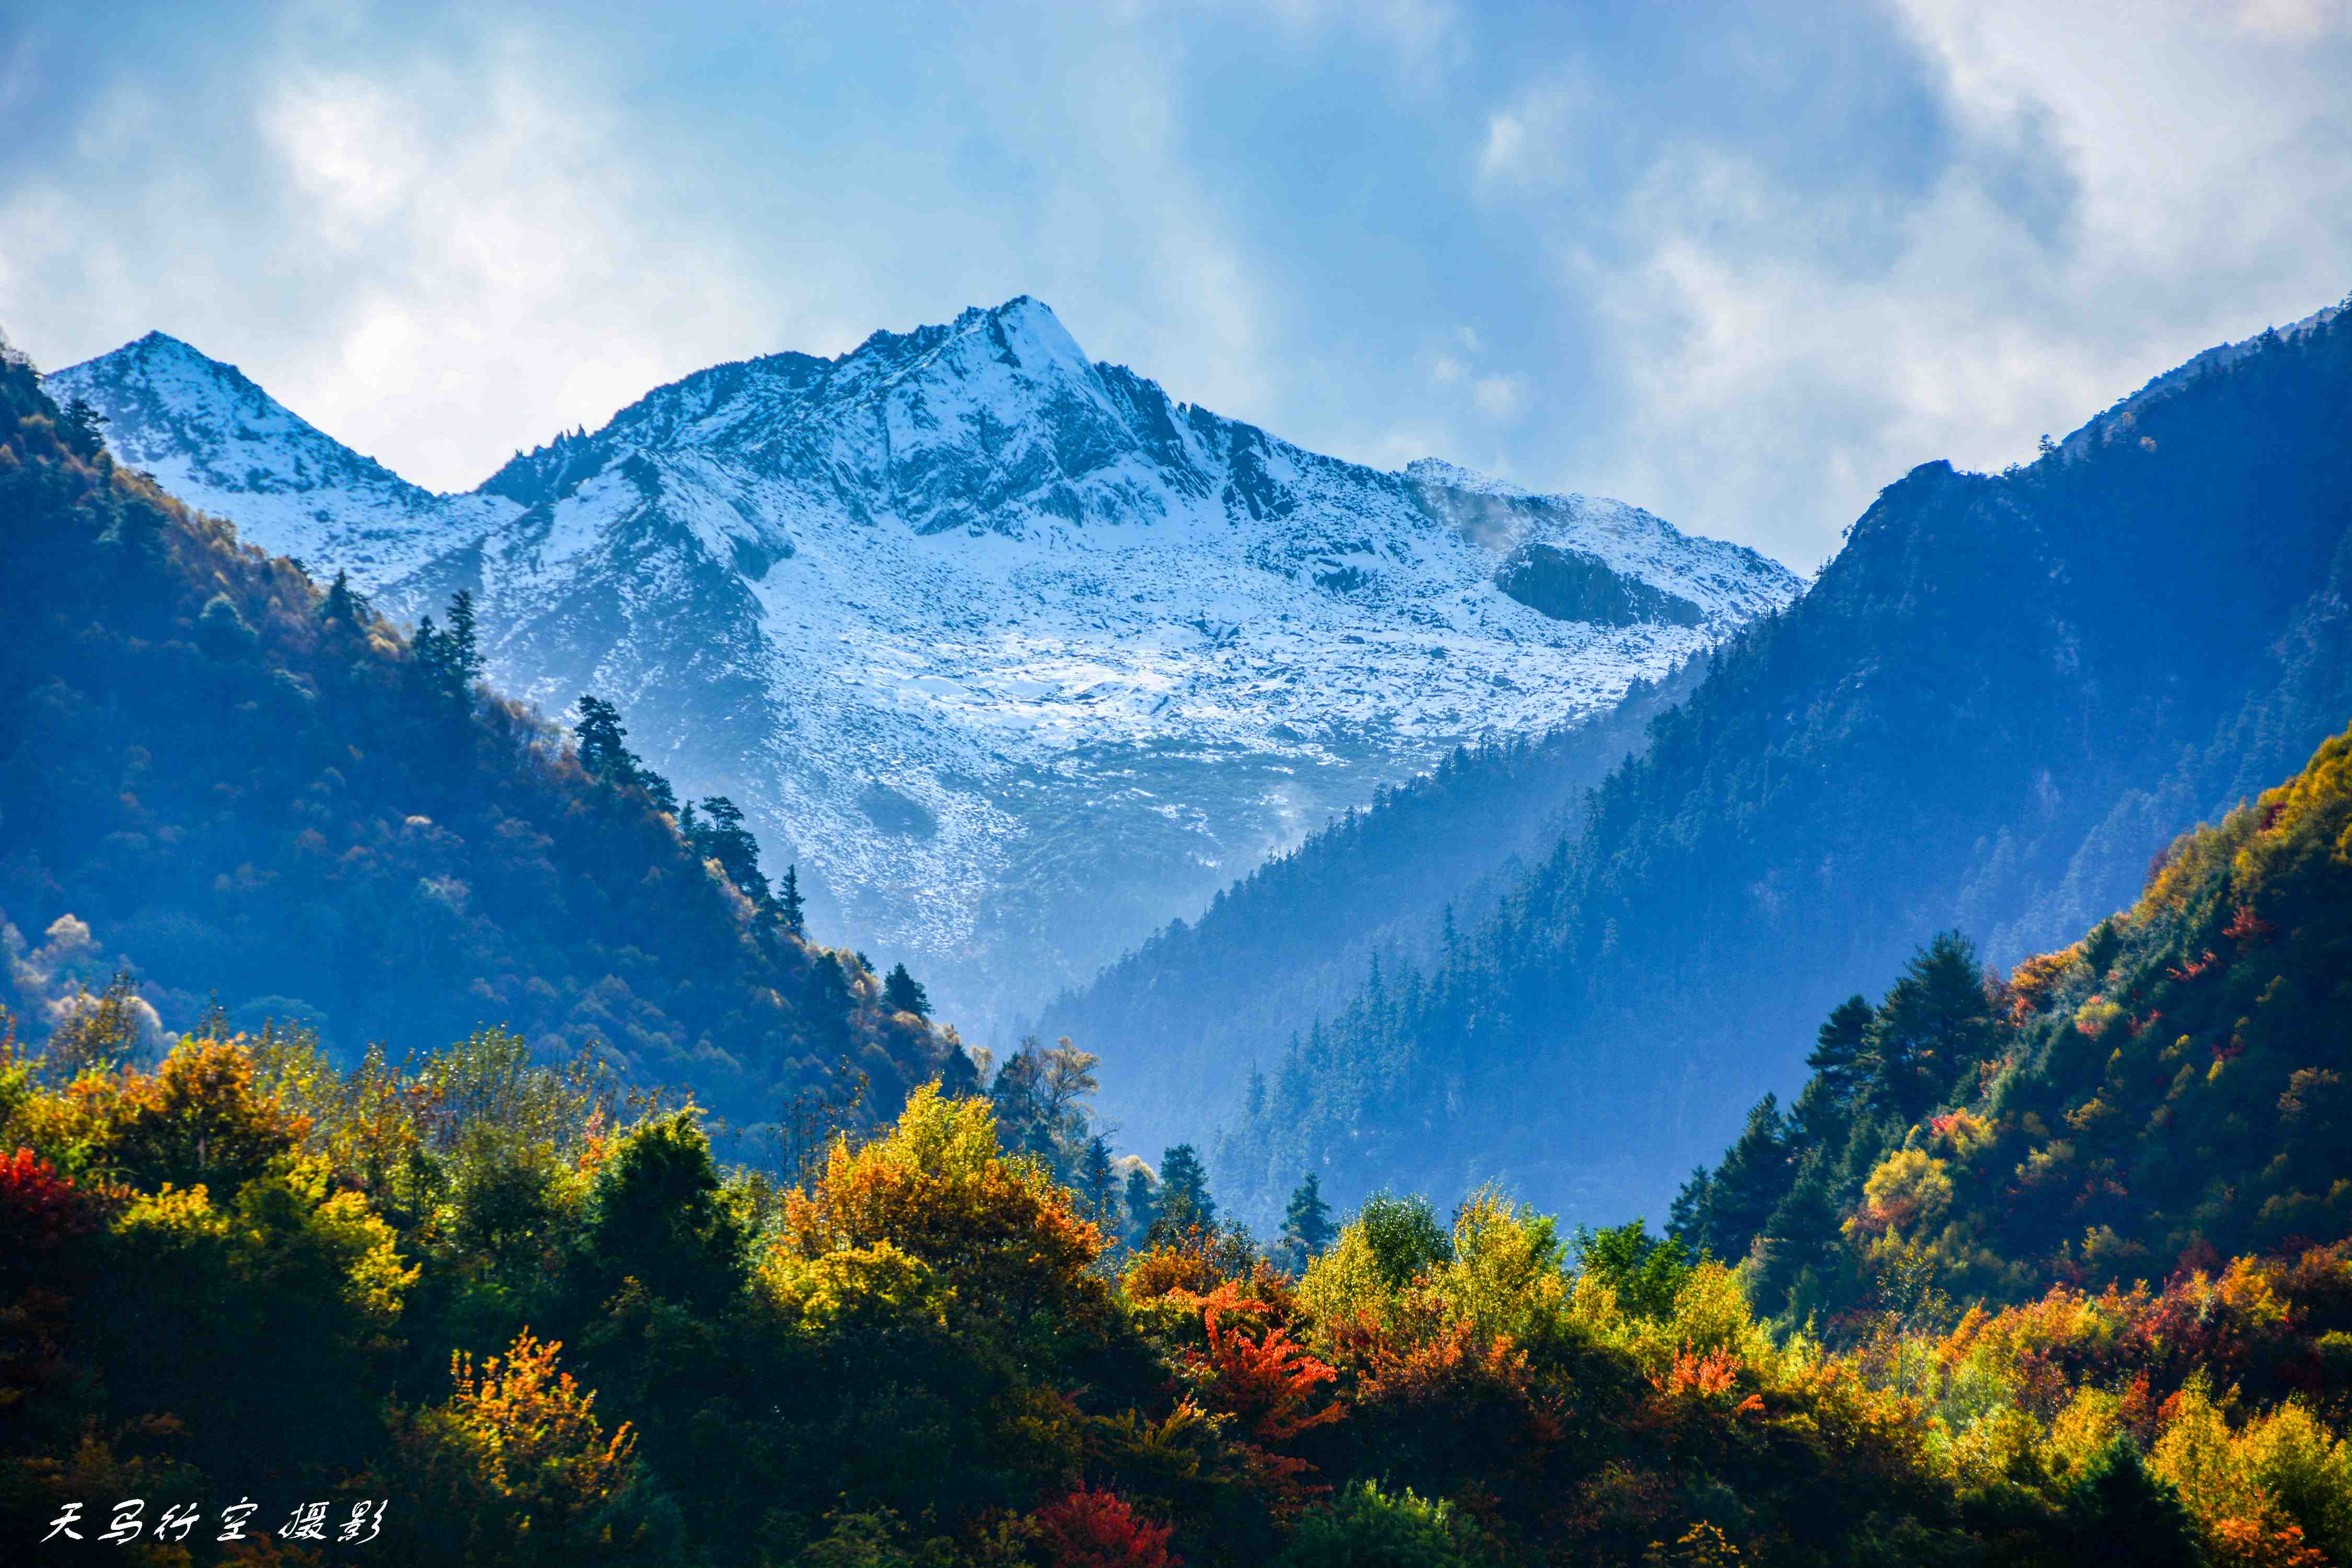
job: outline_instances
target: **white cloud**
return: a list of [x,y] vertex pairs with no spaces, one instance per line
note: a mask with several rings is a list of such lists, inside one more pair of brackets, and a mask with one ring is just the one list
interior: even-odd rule
[[2267,37],[2288,42],[2308,42],[2332,35],[2352,35],[2352,0],[2241,0],[2234,7],[2234,16],[2241,26]]
[[1591,310],[1622,398],[1617,432],[1583,454],[1592,481],[1703,531],[1744,538],[1802,564],[1820,558],[1879,487],[1930,458],[1991,468],[2030,456],[2042,431],[2062,432],[2194,352],[2333,302],[2352,286],[2352,132],[2336,56],[2282,44],[2275,16],[2259,28],[2203,13],[2160,28],[2138,10],[1915,0],[1910,19],[1948,81],[1953,146],[1936,178],[1894,208],[1870,214],[1872,247],[1821,244],[1843,221],[1839,198],[1730,146],[1683,138],[1662,142],[1605,229],[1584,220],[1555,230],[1559,287]]
[[0,114],[41,136],[0,144],[0,321],[40,362],[58,365],[160,327],[235,363],[331,432],[426,483],[471,485],[505,456],[704,364],[786,347],[825,353],[1026,290],[1050,301],[1090,353],[1127,363],[1185,397],[1336,455],[1387,464],[1439,454],[1539,487],[1621,494],[1690,527],[1815,561],[1879,486],[1934,456],[1997,468],[2202,346],[2304,313],[2352,288],[2352,26],[2344,0],[2263,0],[2151,7],[1920,0],[1825,21],[1802,5],[1728,11],[1702,25],[1426,4],[1120,8],[1058,13],[944,7],[913,18],[715,4],[694,25],[567,29],[503,22],[500,0],[430,14],[257,0],[189,31],[186,51],[59,24],[0,53]]
[[1476,405],[1488,418],[1498,421],[1506,420],[1517,414],[1525,406],[1528,387],[1527,377],[1516,374],[1496,374],[1481,377],[1473,386],[1473,399]]
[[1476,161],[1476,174],[1482,184],[1538,189],[1556,188],[1567,179],[1572,153],[1572,122],[1579,104],[1578,93],[1565,83],[1554,81],[1522,91],[1509,104],[1489,115]]

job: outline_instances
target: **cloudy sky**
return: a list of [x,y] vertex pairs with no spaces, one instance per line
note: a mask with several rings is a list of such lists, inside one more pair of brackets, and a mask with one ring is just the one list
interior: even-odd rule
[[2352,5],[2340,0],[2115,4],[1449,5],[1438,0],[1046,5],[406,4],[89,5],[16,0],[0,17],[0,326],[45,365],[63,365],[158,327],[238,365],[319,426],[424,484],[469,488],[506,457],[702,364],[788,347],[824,353],[1027,291],[1049,301],[1087,351],[1309,447],[1387,467],[1433,453],[1536,487],[1615,495],[1810,567],[1882,484],[1933,457],[1998,468],[2200,348],[2300,317],[2352,291]]

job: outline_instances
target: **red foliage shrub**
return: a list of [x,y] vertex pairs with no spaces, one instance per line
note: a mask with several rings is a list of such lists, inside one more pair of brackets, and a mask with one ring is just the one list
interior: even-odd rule
[[2322,1552],[2305,1544],[2301,1526],[2290,1522],[2275,1530],[2263,1521],[2232,1517],[2219,1521],[2213,1529],[2215,1555],[2226,1568],[2328,1568],[2331,1560]]
[[12,1157],[0,1158],[0,1259],[50,1250],[89,1227],[89,1220],[74,1183],[58,1173],[47,1161],[37,1160],[29,1149],[19,1148]]
[[2251,905],[2241,904],[2236,908],[2230,924],[2224,929],[2223,935],[2232,941],[2239,942],[2266,940],[2277,931],[2273,924],[2256,916]]
[[1035,1520],[1047,1563],[1054,1568],[1181,1568],[1181,1559],[1166,1550],[1172,1531],[1136,1514],[1117,1492],[1082,1488],[1037,1512]]
[[1266,1311],[1266,1303],[1241,1298],[1237,1282],[1227,1281],[1203,1300],[1202,1310],[1209,1347],[1207,1354],[1192,1357],[1205,1397],[1214,1407],[1241,1418],[1254,1441],[1267,1445],[1282,1444],[1310,1429],[1343,1419],[1344,1408],[1334,1400],[1315,1408],[1318,1388],[1337,1379],[1338,1373],[1289,1338],[1287,1328],[1272,1327],[1257,1337],[1221,1321],[1227,1312]]

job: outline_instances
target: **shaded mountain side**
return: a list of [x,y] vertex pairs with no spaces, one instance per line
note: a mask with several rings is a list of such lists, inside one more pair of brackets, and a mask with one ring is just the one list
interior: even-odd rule
[[881,985],[860,960],[808,942],[793,910],[719,869],[753,853],[733,840],[708,860],[661,805],[662,781],[608,757],[593,777],[557,730],[471,680],[474,650],[444,633],[404,638],[341,583],[322,593],[296,564],[240,544],[230,525],[194,513],[105,454],[90,422],[62,416],[21,356],[0,362],[0,984],[35,1040],[73,1010],[73,981],[103,985],[114,954],[127,956],[163,1026],[184,1029],[215,1003],[237,1025],[303,1021],[347,1054],[370,1042],[427,1047],[502,1022],[550,1054],[593,1047],[637,1082],[683,1088],[739,1123],[773,1117],[782,1100],[845,1057],[869,1075],[885,1109],[947,1065],[953,1038],[880,1005]]
[[2026,1300],[2058,1281],[2095,1289],[2207,1266],[2224,1256],[2336,1242],[2352,1235],[2352,1190],[2343,1159],[2352,1115],[2352,731],[2328,740],[2295,776],[2169,847],[2132,904],[2065,948],[2028,959],[2009,974],[1979,973],[1963,944],[1947,937],[1921,953],[1874,1014],[1850,1005],[1821,1030],[1815,1072],[1788,1115],[1765,1101],[1719,1165],[1694,1175],[1675,1208],[1685,1240],[1743,1264],[1767,1310],[1833,1314],[1861,1308],[1892,1268],[1925,1262],[1955,1297]]
[[1487,918],[1525,872],[1524,858],[1542,852],[1570,826],[1584,795],[1645,742],[1650,721],[1689,693],[1704,676],[1705,660],[1692,660],[1656,685],[1639,682],[1607,713],[1539,738],[1458,748],[1431,772],[1378,794],[1370,808],[1350,812],[1217,894],[1197,921],[1176,921],[1045,1011],[1035,1031],[1047,1038],[1065,1035],[1104,1058],[1102,1107],[1131,1148],[1151,1151],[1202,1134],[1202,1110],[1239,1105],[1254,1066],[1273,1067],[1280,1044],[1343,1007],[1377,952],[1387,964],[1440,963],[1450,940]]
[[1588,816],[1448,963],[1371,979],[1311,1048],[1282,1062],[1265,1109],[1225,1144],[1216,1175],[1251,1214],[1264,1216],[1307,1168],[1344,1193],[1404,1178],[1444,1193],[1491,1176],[1574,1214],[1664,1210],[1664,1173],[1727,1137],[1758,1087],[1790,1083],[1815,1022],[1857,982],[1893,975],[1916,933],[1967,921],[2005,962],[2081,928],[2080,909],[2135,875],[2178,830],[2231,804],[2248,765],[2306,751],[2343,723],[2346,537],[2352,500],[2352,321],[2333,310],[2151,387],[2028,467],[1989,477],[1927,464],[1884,492],[1802,601],[1733,641],[1692,700],[1657,722],[1649,749],[1598,791]]

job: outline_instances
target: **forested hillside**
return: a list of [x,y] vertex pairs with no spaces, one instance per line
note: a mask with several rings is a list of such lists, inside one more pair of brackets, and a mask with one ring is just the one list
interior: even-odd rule
[[1267,1044],[1307,1034],[1319,1016],[1339,1011],[1372,961],[1434,963],[1462,932],[1488,916],[1526,870],[1521,858],[1542,851],[1571,826],[1583,795],[1645,742],[1649,721],[1690,692],[1704,664],[1695,660],[1656,685],[1637,681],[1608,712],[1540,738],[1459,748],[1429,773],[1377,794],[1370,808],[1350,812],[1218,894],[1196,922],[1177,921],[1045,1011],[1039,1033],[1084,1040],[1105,1060],[1104,1110],[1139,1149],[1202,1135],[1201,1106],[1239,1103],[1253,1067],[1275,1064]]
[[682,805],[631,753],[609,708],[583,700],[580,744],[480,685],[468,605],[404,638],[340,580],[321,590],[294,563],[239,545],[229,525],[192,513],[106,455],[87,410],[59,411],[21,356],[0,355],[0,979],[28,1037],[88,1011],[79,997],[127,966],[136,989],[114,997],[125,1039],[188,1026],[211,1007],[241,1026],[302,1022],[349,1057],[372,1041],[420,1049],[504,1023],[547,1054],[593,1048],[636,1082],[688,1089],[739,1123],[767,1120],[816,1072],[849,1061],[885,1111],[940,1071],[954,1047],[921,1016],[892,1009],[863,961],[812,944],[791,889],[769,888],[750,839],[725,801]]
[[2352,1236],[2352,1185],[2343,1165],[2352,1114],[2352,731],[2327,741],[2301,774],[2168,848],[2136,902],[2067,947],[2027,959],[2005,976],[1980,973],[1965,941],[1948,934],[1922,951],[1875,1009],[1853,997],[1820,1028],[1812,1077],[1787,1115],[1768,1098],[1721,1163],[1693,1177],[1675,1207],[1679,1235],[1747,1268],[1761,1305],[1801,1316],[1853,1311],[1897,1261],[1925,1271],[1953,1299],[2021,1300],[2058,1279],[2096,1289],[2213,1264],[2226,1256],[2339,1242]]
[[1917,932],[1958,925],[1985,934],[1989,956],[2008,961],[2060,939],[2126,900],[2148,857],[2180,829],[2296,765],[2352,704],[2352,318],[2326,312],[2129,401],[2030,466],[1990,477],[1928,464],[1885,491],[1803,600],[1738,636],[1689,700],[1657,721],[1648,749],[1596,792],[1582,823],[1439,965],[1371,975],[1306,1045],[1268,1065],[1269,1088],[1212,1162],[1223,1192],[1256,1217],[1310,1169],[1343,1195],[1396,1181],[1456,1193],[1490,1175],[1580,1214],[1664,1208],[1665,1172],[1721,1143],[1759,1084],[1791,1083],[1817,1019],[1856,984],[1892,978]]
[[1296,1274],[1229,1236],[1179,1226],[1131,1250],[1107,1245],[1096,1207],[1002,1145],[988,1103],[919,1089],[881,1137],[839,1140],[790,1187],[719,1164],[691,1111],[629,1116],[605,1082],[530,1067],[509,1037],[484,1037],[394,1070],[377,1058],[340,1072],[299,1037],[191,1035],[152,1071],[26,1058],[0,1036],[0,1536],[58,1560],[514,1565],[787,1568],[1517,1568],[1523,1564],[2130,1564],[2315,1568],[2352,1560],[2352,1468],[2339,1364],[2352,1322],[2352,1258],[2338,1246],[2182,1278],[2159,1297],[2056,1292],[2030,1308],[1958,1320],[1939,1301],[1888,1300],[1832,1344],[1770,1331],[1752,1317],[1735,1273],[1628,1227],[1564,1238],[1549,1217],[1482,1193],[1444,1221],[1416,1201],[1370,1203]]

